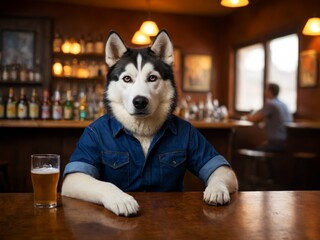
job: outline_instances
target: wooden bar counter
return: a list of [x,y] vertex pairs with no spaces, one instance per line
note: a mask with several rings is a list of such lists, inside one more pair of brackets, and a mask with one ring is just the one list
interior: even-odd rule
[[131,193],[139,203],[141,209],[139,215],[128,218],[114,215],[103,207],[98,205],[66,197],[59,197],[59,207],[52,209],[37,209],[33,207],[33,193],[14,193],[0,194],[0,239],[92,239],[149,239],[235,239],[239,240],[256,239],[288,239],[292,240],[311,239],[320,239],[320,191],[282,192],[240,192],[232,195],[232,202],[226,206],[209,206],[202,201],[202,192],[168,193]]
[[288,137],[287,145],[289,153],[300,152],[309,152],[314,153],[320,156],[320,150],[319,146],[320,138],[320,121],[316,121],[310,122],[304,121],[306,122],[294,122],[286,124],[287,133]]
[[[76,146],[76,144],[82,133],[85,127],[89,125],[92,121],[69,121],[39,120],[35,121],[31,120],[0,120],[0,160],[9,162],[9,192],[28,192],[32,191],[32,187],[30,177],[30,155],[36,153],[56,153],[61,155],[61,172],[62,172]],[[244,121],[228,120],[221,122],[191,122],[207,139],[217,150],[229,160],[231,160],[230,153],[233,132],[236,127],[242,127],[249,126],[251,123]],[[202,190],[203,186],[202,182],[188,172],[186,179],[186,190]],[[61,180],[60,178],[59,190],[61,186]]]
[[316,190],[320,190],[320,177],[319,173],[320,165],[320,121],[300,121],[286,124],[287,130],[287,147],[288,157],[287,155],[288,162],[287,166],[290,167],[286,170],[289,174],[288,181],[293,186],[289,189],[295,190],[302,189]]
[[[85,121],[77,121],[71,120],[73,121],[61,120],[57,121],[53,120],[0,120],[0,127],[3,128],[5,127],[10,128],[26,128],[24,127],[31,128],[84,128],[92,122],[87,120]],[[189,121],[192,125],[199,129],[205,129],[214,128],[218,129],[220,128],[225,129],[223,128],[243,127],[253,125],[250,122],[241,120],[233,120],[228,120],[215,122],[193,121]]]

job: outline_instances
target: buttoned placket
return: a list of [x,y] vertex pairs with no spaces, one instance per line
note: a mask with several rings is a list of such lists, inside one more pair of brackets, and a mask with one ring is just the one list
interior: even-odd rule
[[[152,184],[152,171],[155,171],[153,164],[154,164],[152,160],[157,160],[151,158],[156,157],[152,155],[152,151],[154,147],[157,143],[163,136],[168,127],[167,126],[163,126],[155,135],[151,142],[150,146],[149,146],[147,154],[145,158],[144,164],[142,169],[141,176],[142,181],[141,182],[141,187],[142,191],[150,191],[150,187]],[[143,152],[141,144],[140,145],[141,151]]]

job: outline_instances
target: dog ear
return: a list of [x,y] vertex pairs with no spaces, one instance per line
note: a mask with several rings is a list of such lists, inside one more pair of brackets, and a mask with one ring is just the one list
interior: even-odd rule
[[127,48],[124,43],[120,37],[115,31],[110,32],[110,33],[106,43],[105,50],[105,60],[108,66],[109,67],[113,66],[122,56],[127,50]]
[[159,56],[161,60],[170,65],[172,65],[174,60],[173,53],[173,46],[170,39],[168,34],[166,30],[162,29],[155,38],[155,39],[150,49],[154,52]]

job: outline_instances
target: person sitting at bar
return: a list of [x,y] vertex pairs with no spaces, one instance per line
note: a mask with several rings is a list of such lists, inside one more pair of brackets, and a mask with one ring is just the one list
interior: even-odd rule
[[263,121],[265,122],[265,129],[267,140],[262,145],[258,146],[256,150],[275,152],[283,151],[285,150],[286,136],[287,138],[285,123],[292,121],[292,115],[289,111],[287,105],[278,98],[279,93],[280,89],[279,85],[270,82],[267,86],[265,93],[266,101],[262,109],[254,113],[255,114],[245,116],[244,119],[257,123]]

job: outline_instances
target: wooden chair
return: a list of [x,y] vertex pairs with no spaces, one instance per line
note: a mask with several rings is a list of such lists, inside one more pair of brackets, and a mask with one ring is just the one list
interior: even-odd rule
[[240,189],[245,188],[242,190],[271,190],[274,183],[272,168],[272,164],[271,161],[279,156],[279,153],[271,152],[261,151],[250,149],[237,149],[237,155],[243,160],[242,165],[242,172],[241,174],[243,178],[243,184],[240,180]]

